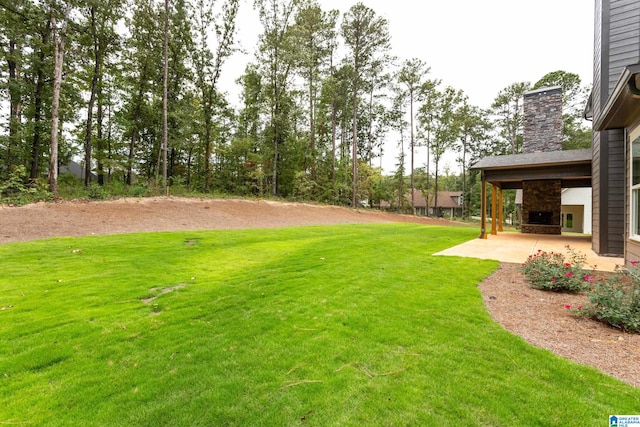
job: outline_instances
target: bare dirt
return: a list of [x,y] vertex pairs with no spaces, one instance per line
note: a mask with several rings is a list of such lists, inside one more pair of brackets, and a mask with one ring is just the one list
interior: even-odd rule
[[[408,222],[435,225],[462,225],[442,219],[423,218],[361,209],[357,210],[331,206],[259,200],[175,198],[164,198],[125,199],[102,202],[74,201],[50,203],[40,203],[19,207],[0,206],[0,243],[18,242],[58,236],[76,236],[142,232],[219,229],[268,228],[309,225],[329,225],[334,224]],[[566,306],[576,309],[587,301],[584,296],[549,293],[529,288],[517,264],[502,264],[498,270],[479,285],[485,305],[493,318],[507,329],[532,344],[549,350],[562,357],[597,368],[636,387],[640,387],[640,334],[627,334],[597,322],[574,316]]]
[[0,243],[23,241],[60,236],[74,236],[112,234],[138,232],[256,228],[271,228],[292,226],[364,223],[414,222],[424,224],[451,225],[450,220],[426,218],[361,209],[350,209],[333,206],[278,202],[263,200],[217,199],[155,197],[151,198],[130,198],[111,201],[74,201],[50,203],[39,203],[18,207],[0,206]]

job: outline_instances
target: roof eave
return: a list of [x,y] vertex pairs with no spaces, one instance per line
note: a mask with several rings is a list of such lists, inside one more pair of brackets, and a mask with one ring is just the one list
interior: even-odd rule
[[638,88],[636,81],[636,74],[640,75],[640,64],[635,64],[624,68],[611,94],[608,98],[602,110],[594,122],[593,129],[596,131],[624,128],[632,125],[640,114],[640,88]]

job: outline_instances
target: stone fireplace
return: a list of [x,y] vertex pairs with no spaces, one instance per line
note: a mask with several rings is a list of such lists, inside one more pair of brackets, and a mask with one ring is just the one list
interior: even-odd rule
[[541,180],[537,181],[523,181],[523,197],[522,214],[523,222],[521,226],[522,233],[537,234],[561,234],[561,207],[562,189],[560,180]]
[[[562,150],[562,87],[550,87],[529,92],[524,95],[524,140],[523,153],[550,152]],[[523,181],[522,196],[521,229],[522,233],[543,234],[561,234],[561,217],[562,189],[560,180],[539,180],[535,181]]]

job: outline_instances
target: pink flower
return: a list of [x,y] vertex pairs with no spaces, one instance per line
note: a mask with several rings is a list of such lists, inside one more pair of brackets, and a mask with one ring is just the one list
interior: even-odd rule
[[571,264],[569,263],[565,263],[564,266],[567,267],[571,267]]
[[573,273],[571,272],[570,272],[566,274],[566,277],[570,278],[573,277]]
[[577,309],[580,310],[582,310],[583,306],[581,305],[579,305]]
[[556,283],[556,279],[554,278],[552,278],[551,281],[552,283]]
[[584,280],[589,282],[593,283],[595,279],[592,276],[586,275],[584,276]]
[[638,261],[632,261],[630,262],[632,266],[633,264],[634,266],[638,264]]
[[571,305],[565,305],[565,309],[571,309]]

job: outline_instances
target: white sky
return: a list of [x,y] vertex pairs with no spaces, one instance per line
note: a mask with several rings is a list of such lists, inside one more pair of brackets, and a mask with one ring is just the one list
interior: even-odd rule
[[[561,70],[578,74],[584,84],[592,84],[593,30],[594,2],[587,0],[539,0],[526,2],[518,0],[362,0],[363,3],[388,20],[391,37],[392,52],[400,61],[416,57],[426,62],[431,68],[431,77],[441,79],[443,86],[449,85],[466,93],[471,104],[487,109],[499,91],[512,83],[523,81],[534,83],[548,72]],[[262,27],[252,9],[252,0],[244,0],[241,4],[238,34],[242,47],[248,51],[247,55],[237,54],[223,69],[221,89],[232,94],[238,94],[234,81],[244,71],[244,64],[253,59],[252,51]],[[357,1],[349,0],[318,0],[323,10],[339,9],[341,17]],[[395,141],[389,141],[382,164],[386,172],[390,172],[394,167],[397,154],[395,137],[389,136]],[[416,165],[422,166],[427,159],[417,160]]]

